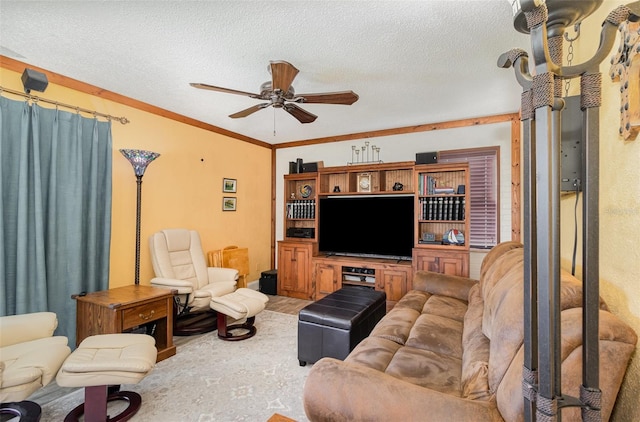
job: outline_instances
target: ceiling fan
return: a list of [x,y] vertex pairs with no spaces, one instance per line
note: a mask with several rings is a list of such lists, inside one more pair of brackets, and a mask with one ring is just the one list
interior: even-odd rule
[[193,87],[198,88],[246,96],[268,102],[258,104],[230,115],[231,118],[239,118],[248,116],[257,111],[272,106],[276,108],[282,108],[302,123],[310,123],[316,120],[317,116],[299,107],[296,103],[313,103],[350,105],[357,101],[359,97],[352,91],[345,91],[325,93],[296,94],[292,85],[293,81],[299,70],[286,61],[271,61],[268,67],[272,77],[271,81],[267,81],[261,85],[259,94],[247,92],[200,83],[189,83]]

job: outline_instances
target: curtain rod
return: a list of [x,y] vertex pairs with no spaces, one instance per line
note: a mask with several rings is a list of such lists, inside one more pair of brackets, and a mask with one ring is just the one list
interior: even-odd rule
[[5,92],[23,97],[34,102],[35,103],[39,102],[43,102],[55,105],[57,109],[57,107],[62,107],[74,110],[78,113],[82,112],[91,114],[97,117],[98,116],[105,118],[108,120],[114,120],[118,121],[122,124],[126,124],[130,122],[126,117],[118,117],[83,108],[76,106],[66,104],[25,93],[0,86],[0,95]]

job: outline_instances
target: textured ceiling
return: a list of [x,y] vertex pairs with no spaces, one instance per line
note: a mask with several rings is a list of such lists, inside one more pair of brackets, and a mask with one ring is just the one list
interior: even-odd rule
[[[277,143],[513,112],[518,111],[520,91],[512,71],[497,68],[498,55],[516,46],[528,50],[528,37],[514,31],[508,0],[446,1],[438,0],[404,1],[1,1],[0,6],[0,54],[268,143]],[[261,84],[271,78],[266,68],[270,60],[287,60],[301,70],[293,84],[298,93],[353,90],[361,97],[353,106],[314,104],[301,105],[319,117],[315,122],[302,125],[285,111],[266,108],[243,119],[230,119],[228,115],[261,102],[247,97],[192,88],[188,83],[197,82],[257,93]]]

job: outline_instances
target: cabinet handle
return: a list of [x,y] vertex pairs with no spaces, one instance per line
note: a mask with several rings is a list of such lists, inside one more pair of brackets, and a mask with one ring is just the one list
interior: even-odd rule
[[154,315],[155,311],[153,310],[151,310],[149,314],[145,316],[142,312],[141,314],[140,312],[139,317],[140,318],[144,320],[148,320]]

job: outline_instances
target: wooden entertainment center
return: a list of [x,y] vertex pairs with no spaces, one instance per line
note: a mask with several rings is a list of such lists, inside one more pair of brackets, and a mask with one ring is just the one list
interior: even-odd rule
[[[319,168],[317,172],[284,175],[284,240],[278,242],[278,294],[309,300],[317,300],[346,285],[359,285],[386,292],[389,309],[412,287],[412,275],[418,269],[463,276],[469,276],[469,171],[467,163],[443,164],[416,164],[412,162],[396,162]],[[413,196],[414,210],[414,241],[411,260],[333,255],[329,256],[318,249],[319,202],[321,198],[388,196],[392,195]],[[390,218],[381,214],[380,218]]]

